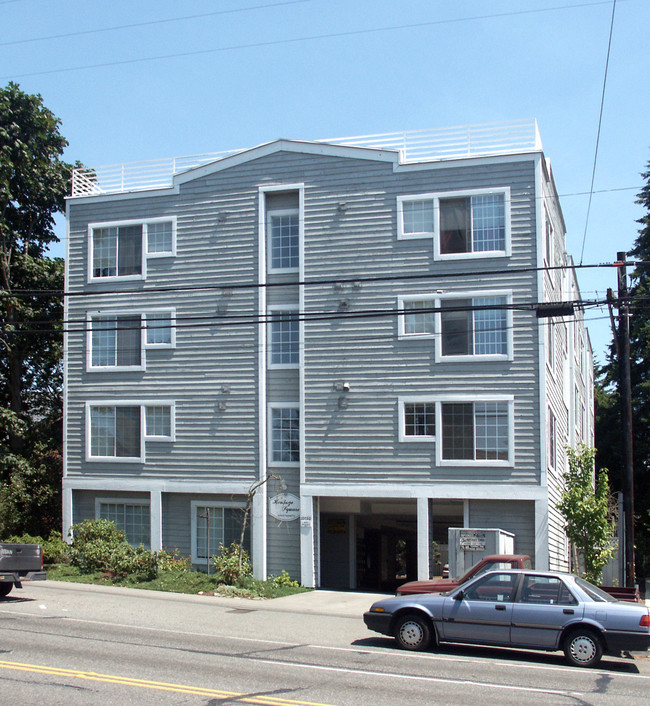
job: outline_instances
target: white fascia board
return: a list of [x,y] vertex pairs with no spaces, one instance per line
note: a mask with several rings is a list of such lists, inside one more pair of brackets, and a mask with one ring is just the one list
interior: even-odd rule
[[425,485],[409,485],[411,486],[381,484],[375,485],[326,485],[306,484],[301,487],[301,495],[307,497],[336,497],[412,499],[422,498],[445,499],[525,500],[538,500],[547,498],[546,489],[536,484],[508,484],[501,482],[484,483],[471,481],[467,483],[433,483]]
[[245,482],[230,482],[226,483],[184,480],[185,481],[170,481],[151,478],[147,479],[109,475],[105,475],[99,478],[95,477],[69,476],[63,480],[63,488],[73,490],[95,490],[105,492],[155,492],[204,495],[248,495],[251,483],[250,479]]
[[177,186],[171,186],[169,187],[161,187],[149,189],[136,189],[128,191],[100,194],[93,196],[66,196],[66,202],[74,207],[77,204],[89,204],[128,200],[138,200],[142,198],[159,197],[166,197],[172,195],[178,194],[179,190]]
[[321,156],[340,157],[393,163],[395,166],[399,161],[399,151],[364,147],[317,143],[313,142],[279,139],[235,154],[227,156],[199,167],[194,168],[174,176],[173,181],[174,187],[196,179],[280,152],[290,152]]
[[395,164],[394,168],[394,172],[427,170],[442,169],[464,167],[474,167],[488,165],[514,163],[533,161],[543,156],[543,153],[538,151],[530,151],[532,152],[494,155],[487,155],[472,157],[452,157],[440,159],[433,159],[416,162],[402,163]]

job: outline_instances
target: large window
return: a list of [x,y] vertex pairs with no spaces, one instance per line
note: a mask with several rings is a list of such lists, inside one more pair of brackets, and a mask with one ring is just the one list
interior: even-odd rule
[[[227,548],[235,541],[239,543],[241,539],[241,532],[244,515],[244,505],[230,501],[221,503],[208,503],[204,501],[192,501],[192,558],[194,563],[200,563],[219,553],[220,544]],[[248,526],[244,538],[244,548],[250,552],[250,540]]]
[[87,358],[89,370],[125,369],[138,370],[145,368],[145,360],[144,349],[158,349],[175,347],[175,313],[171,311],[155,311],[144,313],[92,313],[88,315],[89,325],[88,348]]
[[270,329],[270,362],[271,366],[288,367],[296,367],[300,361],[299,338],[299,329],[300,325],[297,311],[272,311]]
[[269,253],[269,265],[271,270],[285,270],[294,271],[298,269],[300,252],[299,243],[299,212],[295,209],[268,211]]
[[89,228],[90,238],[90,279],[109,278],[124,278],[139,279],[145,276],[145,259],[170,256],[175,254],[175,241],[176,219],[172,217],[165,219],[153,219],[141,221],[127,221],[111,223],[91,224]]
[[271,427],[270,462],[274,464],[297,464],[300,460],[300,417],[299,408],[288,406],[273,406],[271,410]]
[[97,504],[97,517],[114,522],[118,529],[124,530],[128,542],[134,546],[143,545],[146,549],[150,549],[150,507],[148,503],[134,502],[127,502],[117,499],[98,499]]
[[510,429],[508,409],[508,402],[443,402],[441,406],[442,424],[442,459],[450,461],[509,461],[509,441]]
[[509,205],[509,188],[493,189],[480,189],[462,192],[445,192],[398,197],[398,238],[407,239],[433,237],[435,243],[434,252],[437,257],[488,256],[509,254],[509,230],[510,226]]
[[174,404],[169,402],[139,404],[135,403],[123,403],[119,404],[101,403],[87,405],[87,460],[94,461],[145,462],[144,441],[174,441]]
[[440,199],[440,254],[450,254],[504,251],[506,242],[505,213],[504,194],[491,194],[457,198]]
[[432,398],[421,396],[399,398],[399,441],[404,442],[436,442],[437,462],[442,465],[464,465],[468,464],[511,465],[514,452],[512,440],[513,428],[513,401],[511,397],[495,397],[475,401],[459,395],[456,400]]
[[507,301],[505,297],[477,297],[465,299],[450,299],[441,301],[441,356],[506,356],[508,352],[508,325],[506,305]]
[[140,368],[142,363],[141,348],[141,315],[97,315],[91,317],[91,351],[90,362],[92,368],[111,367],[129,367]]

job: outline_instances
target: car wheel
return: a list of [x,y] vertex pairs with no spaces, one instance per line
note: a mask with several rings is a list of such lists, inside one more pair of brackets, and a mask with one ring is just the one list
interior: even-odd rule
[[14,585],[10,582],[0,582],[0,597],[2,597],[8,595],[11,591]]
[[577,629],[570,632],[567,636],[564,643],[564,652],[567,660],[572,666],[587,667],[591,667],[597,665],[601,659],[603,653],[603,649],[601,639],[592,631],[585,629]]
[[395,629],[395,638],[401,647],[408,650],[424,650],[431,644],[431,627],[427,619],[421,616],[410,614],[400,618],[396,624]]

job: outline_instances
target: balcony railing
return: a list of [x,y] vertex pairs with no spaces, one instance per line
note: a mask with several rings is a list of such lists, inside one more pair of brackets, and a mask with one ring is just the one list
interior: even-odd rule
[[[541,151],[542,146],[536,121],[531,119],[518,121],[427,130],[401,132],[320,140],[313,142],[394,150],[399,151],[401,163],[445,160],[471,157]],[[74,169],[71,192],[72,197],[88,196],[171,187],[174,175],[246,150],[239,149],[198,155],[128,163],[92,168]]]

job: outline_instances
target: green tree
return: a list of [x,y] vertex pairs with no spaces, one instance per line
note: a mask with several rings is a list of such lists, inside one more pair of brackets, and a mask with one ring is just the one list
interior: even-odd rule
[[[40,95],[28,95],[12,82],[0,92],[0,482],[0,521],[12,519],[11,531],[40,530],[45,533],[57,522],[61,512],[52,510],[57,504],[61,473],[62,310],[63,260],[47,257],[48,246],[58,240],[54,230],[56,213],[63,213],[73,167],[61,159],[67,142],[59,132],[60,121],[44,106]],[[25,526],[15,527],[18,520]],[[9,527],[0,527],[5,533]]]
[[[650,161],[643,175],[645,185],[639,194],[636,202],[644,208],[644,216],[637,222],[641,225],[633,247],[629,254],[638,262],[631,273],[631,284],[629,294],[631,298],[630,339],[631,377],[633,418],[635,524],[636,569],[638,577],[650,576],[650,436],[647,431],[650,426]],[[606,467],[611,469],[612,490],[622,490],[623,486],[620,446],[621,419],[618,392],[615,384],[618,377],[617,361],[614,344],[611,344],[607,362],[600,371],[596,396],[596,437],[598,449],[596,460],[597,468]]]
[[565,529],[569,540],[582,559],[584,567],[584,578],[598,584],[601,580],[603,568],[614,554],[612,543],[614,536],[614,525],[611,510],[609,486],[606,469],[601,470],[597,484],[594,485],[594,464],[595,450],[581,444],[575,449],[567,448],[568,468],[563,475],[564,489],[557,507],[565,520]]

